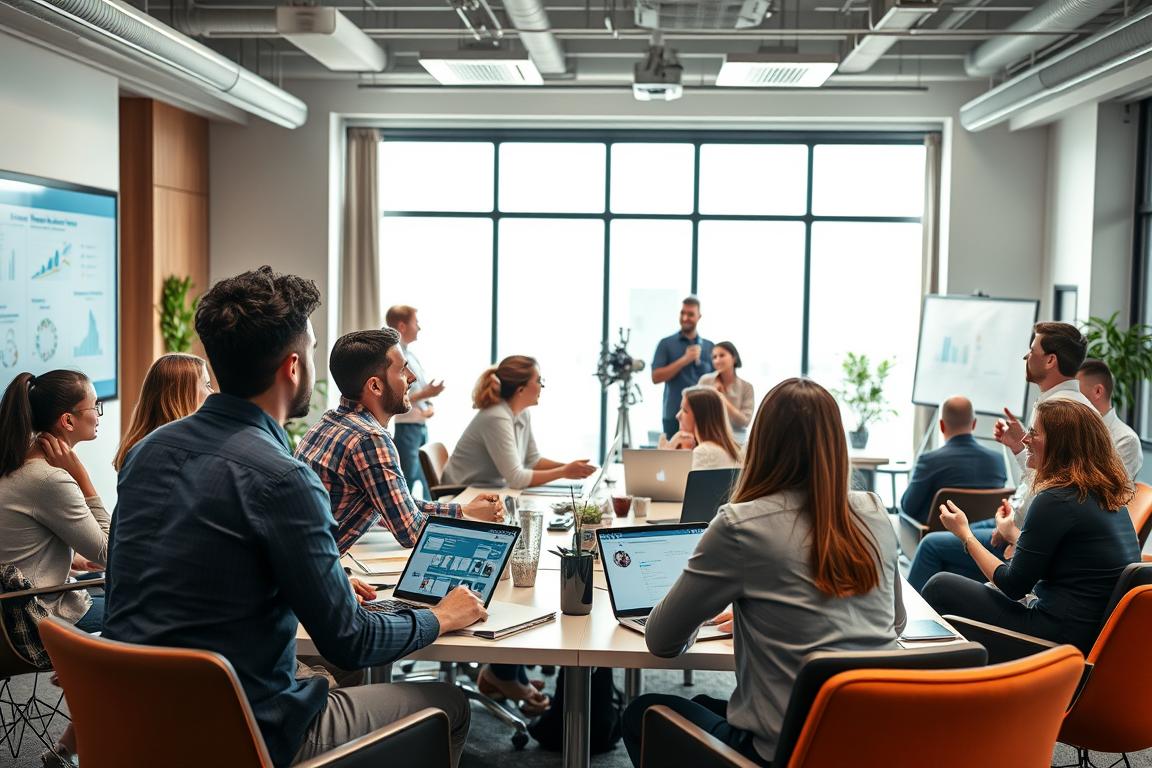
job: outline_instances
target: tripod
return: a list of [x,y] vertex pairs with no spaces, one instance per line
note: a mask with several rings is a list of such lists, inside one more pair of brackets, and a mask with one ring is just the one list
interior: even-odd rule
[[620,394],[617,415],[617,427],[615,435],[605,458],[605,462],[622,461],[622,451],[626,448],[631,448],[631,433],[629,411],[630,406],[636,402],[630,378],[620,381]]

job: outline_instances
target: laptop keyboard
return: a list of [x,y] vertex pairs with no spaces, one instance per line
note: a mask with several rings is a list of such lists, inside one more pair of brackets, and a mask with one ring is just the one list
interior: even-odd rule
[[420,606],[404,601],[393,599],[384,599],[377,601],[363,603],[363,607],[367,610],[372,612],[393,613],[405,610],[409,610]]
[[647,618],[649,617],[637,617],[632,620],[636,623],[641,626],[646,626]]

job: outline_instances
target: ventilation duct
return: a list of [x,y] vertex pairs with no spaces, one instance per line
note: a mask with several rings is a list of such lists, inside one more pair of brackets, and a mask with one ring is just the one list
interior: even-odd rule
[[937,0],[873,0],[870,7],[871,29],[885,34],[869,34],[849,39],[838,69],[840,73],[853,74],[866,72],[900,39],[892,33],[911,29],[919,25],[928,16],[940,9]]
[[544,7],[539,0],[505,0],[504,9],[512,24],[519,32],[519,39],[540,73],[547,74],[564,74],[566,70],[565,55],[560,43],[552,32],[547,14]]
[[1152,59],[1152,9],[1148,9],[1069,49],[1057,57],[1024,73],[964,105],[960,110],[960,122],[968,130],[977,131],[994,125],[1035,104],[1096,80],[1143,59]]
[[[1018,36],[1007,35],[989,40],[970,52],[965,60],[965,72],[972,77],[988,77],[1000,72],[1003,68],[1065,37],[1069,31],[1074,30],[1120,2],[1120,0],[1052,0],[1034,9],[1008,27],[1007,32],[1026,32],[1030,34]],[[1053,30],[1051,35],[1037,34]]]
[[287,128],[298,128],[307,119],[307,107],[302,101],[222,56],[128,5],[112,0],[3,0],[11,7],[89,40],[112,47],[134,58],[157,63],[184,78],[197,83],[210,93],[248,112]]

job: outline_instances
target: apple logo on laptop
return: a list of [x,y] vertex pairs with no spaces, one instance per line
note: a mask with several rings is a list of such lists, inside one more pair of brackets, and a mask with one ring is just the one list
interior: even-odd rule
[[656,475],[656,480],[661,483],[666,482],[666,475],[664,470],[660,469]]

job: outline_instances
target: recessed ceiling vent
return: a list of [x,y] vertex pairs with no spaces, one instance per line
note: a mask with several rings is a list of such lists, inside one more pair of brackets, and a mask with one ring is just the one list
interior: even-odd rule
[[665,30],[730,29],[753,28],[759,26],[770,14],[771,0],[711,0],[704,2],[678,2],[667,0],[637,0],[635,8],[635,24],[643,28]]
[[542,85],[543,78],[533,62],[526,55],[500,50],[460,50],[422,54],[419,62],[442,85],[483,86],[497,86],[504,85],[519,86]]
[[727,55],[716,81],[716,86],[729,87],[805,88],[821,86],[835,71],[839,61],[833,56],[794,54],[733,54]]

